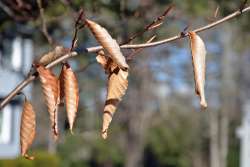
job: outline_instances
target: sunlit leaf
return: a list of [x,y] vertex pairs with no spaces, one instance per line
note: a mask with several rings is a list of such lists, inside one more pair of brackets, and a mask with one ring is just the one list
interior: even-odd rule
[[28,159],[32,160],[35,158],[27,154],[29,148],[32,144],[35,137],[36,129],[36,118],[35,113],[33,109],[32,105],[25,97],[25,101],[23,106],[23,110],[21,118],[20,136],[21,154],[23,156]]
[[105,71],[107,72],[108,76],[107,95],[103,113],[103,117],[102,136],[105,140],[106,139],[109,126],[112,120],[112,118],[117,108],[118,103],[122,100],[122,98],[125,94],[128,87],[128,70],[123,70],[116,65],[112,62],[108,63],[109,58],[99,53],[97,57],[97,61],[101,64]]
[[48,69],[41,65],[40,64],[37,68],[38,74],[39,72],[39,76],[42,86],[43,92],[45,97],[45,101],[48,108],[48,110],[50,117],[51,124],[55,140],[58,139],[59,132],[58,131],[58,106],[60,102],[60,94],[59,81],[55,75]]
[[63,46],[57,46],[54,48],[55,49],[45,54],[40,57],[37,63],[41,64],[42,65],[46,65],[58,58],[61,57],[66,54],[70,51],[68,48],[64,48]]
[[205,97],[205,92],[204,88],[205,84],[206,63],[206,50],[205,45],[202,39],[194,32],[189,32],[188,35],[189,33],[190,44],[192,56],[192,61],[194,74],[195,86],[195,90],[196,94],[200,96],[200,105],[204,108],[208,107],[207,106],[207,103]]
[[79,98],[79,91],[77,79],[73,71],[69,65],[70,64],[65,63],[63,66],[62,71],[63,69],[63,79],[65,99],[67,115],[70,127],[71,132],[72,132],[73,126],[78,108]]
[[126,62],[125,58],[122,53],[118,44],[110,35],[105,28],[102,27],[98,24],[90,20],[86,20],[86,22],[88,26],[92,32],[96,39],[103,47],[108,53],[108,54],[110,57],[120,68],[125,70],[129,68],[128,64]]

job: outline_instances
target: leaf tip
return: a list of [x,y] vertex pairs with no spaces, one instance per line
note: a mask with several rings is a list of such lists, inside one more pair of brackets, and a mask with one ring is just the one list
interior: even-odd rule
[[71,135],[74,135],[73,129],[71,127],[70,130]]
[[53,134],[53,138],[56,143],[59,139],[59,134]]
[[105,113],[104,111],[103,118],[103,122],[102,131],[102,135],[103,139],[106,139],[107,137],[107,132],[112,119],[112,114],[107,111]]
[[207,107],[207,103],[205,99],[202,99],[200,102],[201,107],[204,109],[208,108]]
[[101,132],[103,133],[101,135],[104,140],[107,139],[108,135],[107,134],[107,129]]
[[34,160],[35,159],[34,156],[29,156],[29,155],[25,153],[25,154],[22,155],[24,158],[30,160]]

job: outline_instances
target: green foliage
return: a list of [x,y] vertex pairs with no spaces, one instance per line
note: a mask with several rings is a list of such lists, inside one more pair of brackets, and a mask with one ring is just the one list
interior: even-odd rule
[[45,13],[47,13],[45,14],[51,17],[55,17],[58,16],[65,14],[66,10],[67,12],[67,7],[65,6],[61,3],[59,2],[61,1],[53,1],[53,2],[51,1],[46,9]]
[[113,162],[113,164],[119,165],[119,164],[121,165],[124,159],[123,158],[121,151],[118,147],[113,145],[111,140],[104,140],[100,138],[95,142],[95,144],[93,146],[93,155],[94,155],[96,159],[99,164],[102,164],[109,161]]
[[166,118],[160,121],[156,121],[156,125],[151,128],[148,137],[149,142],[148,146],[153,152],[159,162],[160,165],[164,166],[183,167],[187,167],[192,166],[192,161],[191,157],[190,152],[194,152],[200,149],[200,144],[201,139],[195,137],[199,136],[199,132],[198,128],[193,121],[195,121],[186,113],[181,113],[178,111],[171,111],[171,114],[169,114],[167,120]]
[[34,166],[39,167],[43,167],[47,166],[54,167],[59,167],[60,165],[60,160],[58,156],[54,155],[47,154],[49,153],[46,151],[42,152],[38,152],[34,154],[36,159],[35,160],[34,162],[33,160]]
[[60,166],[60,162],[59,157],[55,155],[51,155],[46,152],[40,152],[42,151],[34,153],[35,158],[32,162],[32,160],[28,160],[22,157],[16,158],[18,159],[10,160],[0,160],[0,167],[43,167],[47,166],[52,167],[58,167]]
[[88,166],[89,163],[94,162],[100,165],[105,164],[111,162],[115,165],[119,165],[123,164],[123,157],[121,151],[117,145],[114,145],[111,140],[104,140],[100,138],[102,137],[89,136],[94,138],[90,140],[82,138],[81,136],[75,136],[70,135],[66,137],[65,143],[59,145],[58,149],[58,153],[61,157],[62,163],[61,163],[63,167],[75,166],[79,166],[83,167]]
[[86,162],[88,158],[88,147],[85,142],[81,137],[82,136],[73,135],[69,135],[64,139],[66,139],[64,143],[59,145],[58,148],[58,153],[61,158],[61,166],[65,167],[74,166],[80,166],[84,167],[87,166]]

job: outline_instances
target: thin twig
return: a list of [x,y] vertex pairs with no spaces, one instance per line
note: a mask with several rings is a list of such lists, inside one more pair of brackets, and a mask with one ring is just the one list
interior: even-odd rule
[[213,16],[215,18],[217,18],[219,12],[220,6],[218,4],[217,6]]
[[1,1],[0,2],[0,8],[10,17],[17,21],[23,21],[31,19],[30,17],[26,16],[20,16],[15,14],[11,9],[12,8],[10,8],[5,4]]
[[[181,35],[180,34],[166,39],[164,39],[159,41],[153,42],[146,44],[141,44],[123,45],[120,47],[123,49],[133,49],[140,48],[151,47],[160,45],[174,41],[182,38],[187,37],[187,34]],[[197,33],[198,32],[204,31],[208,29],[210,29],[216,26],[234,18],[242,14],[243,13],[248,12],[250,11],[250,5],[242,10],[242,13],[239,10],[223,18],[206,25],[193,30],[193,31]],[[93,52],[97,52],[102,49],[103,49],[102,46],[95,46],[97,47],[92,47],[86,48],[86,52],[90,53]]]
[[242,12],[246,5],[248,0],[244,0],[241,4],[239,8],[240,12],[242,13]]
[[[1,109],[7,104],[25,87],[37,77],[36,73],[32,73],[34,74],[30,75],[15,88],[8,94],[0,104],[0,109]],[[241,10],[240,12],[239,10],[225,17],[207,25],[201,27],[194,30],[192,31],[196,32],[199,32],[204,31],[211,28],[223,23],[236,17],[242,14],[250,11],[250,6],[249,6]],[[133,49],[140,48],[151,47],[163,44],[183,38],[187,36],[185,33],[183,36],[179,35],[159,41],[146,44],[125,45],[124,45],[120,47],[122,48],[127,49]],[[55,60],[46,66],[46,68],[50,68],[62,62],[67,59],[77,55],[77,53],[76,52],[72,52],[69,54],[67,54]],[[96,52],[104,48],[100,47],[102,46],[98,46],[94,47],[91,47],[86,49],[87,52]]]
[[143,30],[136,33],[130,37],[129,38],[128,40],[120,44],[121,45],[127,44],[131,42],[133,40],[139,36],[141,36],[146,32],[149,30],[152,30],[158,27],[162,24],[163,20],[171,10],[173,7],[173,5],[170,5],[164,12],[163,14],[159,16],[155,19],[149,24],[145,26]]
[[42,31],[44,35],[51,46],[53,44],[53,40],[51,36],[49,35],[47,27],[46,19],[44,13],[44,8],[42,6],[42,2],[41,0],[37,0],[37,2],[39,9],[41,19],[42,27]]
[[81,26],[80,24],[83,19],[84,21],[84,17],[85,18],[83,9],[82,8],[79,12],[79,14],[77,20],[75,22],[74,30],[74,34],[72,40],[70,51],[74,51],[72,50],[76,47],[77,41],[77,39],[78,31],[85,26],[85,21]]
[[[18,84],[16,88],[14,89],[5,97],[3,101],[1,101],[0,108],[1,109],[7,104],[8,104],[10,100],[11,100],[25,87],[30,83],[37,77],[37,73],[35,72],[31,74],[27,76],[28,77],[24,80],[19,84]],[[70,53],[65,55],[55,60],[46,66],[46,68],[50,68],[60,63],[65,60],[75,56],[78,54],[76,52],[72,52]]]
[[[144,48],[137,48],[139,49],[135,49],[131,54],[126,57],[127,60],[132,60],[136,54],[140,53]],[[150,43],[151,42],[156,38],[156,35],[152,36],[147,42],[146,40],[146,43]]]
[[13,17],[15,15],[9,7],[2,2],[0,0],[0,8],[2,8],[4,12],[10,16],[11,17]]

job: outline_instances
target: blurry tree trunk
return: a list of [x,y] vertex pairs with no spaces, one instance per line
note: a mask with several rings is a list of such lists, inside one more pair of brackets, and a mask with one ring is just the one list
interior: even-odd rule
[[[129,87],[128,98],[127,111],[128,130],[127,134],[126,153],[125,167],[139,167],[143,166],[143,159],[145,140],[151,117],[154,109],[152,104],[153,98],[154,100],[152,89],[152,75],[150,71],[148,66],[146,65],[143,69],[139,67],[134,69],[136,70],[130,73],[134,73],[138,76],[134,79],[137,80]],[[144,58],[143,63],[149,63]],[[145,56],[146,52],[144,55]],[[135,76],[130,76],[133,77]]]
[[250,86],[249,88],[250,82],[250,74],[249,70],[250,64],[250,49],[248,48],[246,52],[239,58],[240,77],[239,78],[240,81],[238,89],[241,105],[239,106],[242,106],[241,111],[242,111],[241,118],[241,125],[237,130],[237,134],[239,138],[241,143],[240,150],[240,167],[248,167],[250,163],[249,155],[250,151],[249,142],[250,141],[248,138],[250,137],[249,132],[249,126],[250,110],[249,106],[250,98]]
[[[147,125],[148,119],[147,114],[143,111],[146,111],[141,103],[143,103],[143,98],[140,99],[138,98],[143,97],[144,92],[143,87],[139,86],[143,84],[136,84],[132,86],[130,84],[130,89],[135,89],[130,93],[132,94],[128,94],[129,98],[129,102],[127,109],[127,116],[126,114],[128,126],[126,145],[125,152],[126,157],[125,162],[125,167],[138,167],[142,166],[142,160],[144,149],[144,143],[145,131]],[[122,22],[122,27],[124,27],[122,38],[126,40],[129,38],[128,29],[128,23],[125,11],[127,7],[127,0],[121,0],[120,3],[120,8],[121,12],[120,15]],[[143,77],[137,82],[143,83],[147,82],[145,78],[147,78],[148,73],[144,73],[146,74],[141,76]]]
[[[127,138],[126,151],[126,159],[125,166],[128,167],[137,167],[141,166],[142,154],[141,154],[143,150],[143,145],[142,143],[144,130],[140,128],[140,120],[136,120],[132,118],[129,122]],[[135,114],[131,114],[134,115],[136,118],[136,115]]]
[[217,111],[213,109],[209,111],[210,119],[210,137],[210,167],[220,167],[219,150],[219,131],[218,127],[219,123],[218,116],[218,111]]
[[232,48],[233,44],[233,37],[234,27],[230,26],[224,26],[224,32],[220,34],[222,39],[221,43],[223,47],[223,50],[221,55],[221,82],[220,91],[221,107],[218,113],[217,109],[210,110],[210,150],[210,167],[227,167],[227,159],[229,143],[229,128],[230,114],[234,111],[236,99],[235,95],[237,90],[235,85],[236,81],[235,78],[237,70],[237,63],[235,62],[233,50]]
[[222,35],[223,43],[223,49],[224,49],[221,62],[222,64],[222,80],[221,95],[222,105],[220,118],[221,116],[220,125],[220,167],[226,167],[227,165],[227,159],[229,143],[229,123],[230,113],[234,110],[235,106],[235,89],[236,91],[235,82],[235,72],[237,69],[235,66],[238,64],[234,62],[234,57],[233,49],[232,49],[234,38],[233,40],[234,28],[225,25],[225,29],[223,37]]
[[127,136],[126,155],[126,161],[125,166],[128,167],[138,167],[143,166],[143,164],[142,160],[144,151],[145,137],[147,132],[146,131],[148,128],[148,124],[152,112],[150,111],[145,111],[140,113],[142,113],[142,116],[138,116],[138,114],[134,114],[130,115],[134,117],[130,119],[129,124],[129,128]]

